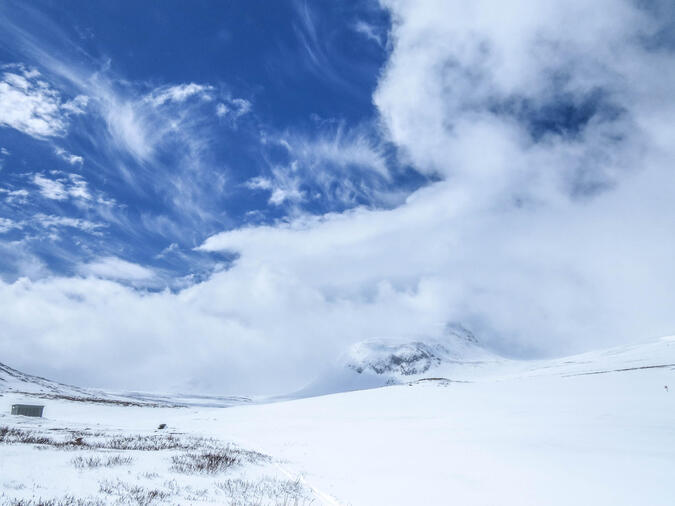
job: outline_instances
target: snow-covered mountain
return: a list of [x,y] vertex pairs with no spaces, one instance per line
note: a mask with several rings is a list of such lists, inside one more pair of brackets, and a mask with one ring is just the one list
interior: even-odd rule
[[477,338],[468,330],[460,325],[449,325],[441,338],[408,341],[379,339],[373,339],[357,343],[351,347],[347,355],[345,366],[359,374],[368,373],[387,376],[391,378],[400,378],[430,373],[443,364],[475,362],[494,358],[494,356],[481,347]]
[[327,372],[311,384],[294,395],[300,397],[378,387],[426,378],[460,374],[465,377],[467,369],[484,368],[487,364],[496,365],[507,361],[485,349],[475,335],[460,324],[448,324],[440,337],[431,337],[407,339],[370,339],[353,344],[345,353],[341,355]]

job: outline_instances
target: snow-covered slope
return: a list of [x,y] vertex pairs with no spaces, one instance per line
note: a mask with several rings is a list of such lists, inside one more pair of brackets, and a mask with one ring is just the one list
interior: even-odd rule
[[489,361],[473,366],[449,363],[427,371],[450,378],[464,378],[462,382],[416,379],[387,387],[225,410],[208,427],[282,458],[304,473],[306,480],[338,501],[334,504],[369,505],[534,505],[636,505],[664,506],[673,504],[675,485],[671,477],[675,461],[675,338],[669,337],[637,345],[616,347],[553,360],[529,361]]
[[142,406],[173,406],[177,404],[172,400],[136,398],[122,394],[114,394],[93,389],[87,389],[61,383],[37,376],[27,374],[0,363],[0,396],[11,394],[16,394],[18,402],[29,403],[39,402],[43,405],[46,400],[64,400],[74,402],[96,403],[129,406],[137,405]]
[[[240,405],[226,409],[198,407],[184,409],[92,404],[49,399],[43,420],[8,416],[8,407],[21,395],[8,392],[0,401],[0,424],[50,433],[93,427],[95,431],[118,434],[151,433],[160,422],[168,424],[172,435],[211,437],[273,456],[280,474],[312,489],[316,504],[365,506],[428,505],[563,505],[670,506],[675,496],[675,430],[675,338],[669,337],[641,344],[596,351],[556,360],[528,361],[487,360],[472,362],[443,361],[418,374],[399,374],[400,383],[386,387],[265,404]],[[58,497],[96,493],[100,488],[97,481],[115,476],[129,486],[183,491],[174,499],[182,504],[222,504],[223,495],[215,487],[234,475],[225,472],[214,477],[187,476],[171,471],[169,455],[134,453],[135,463],[119,469],[77,471],[72,466],[73,452],[37,450],[30,445],[0,445],[0,486],[11,497]],[[366,374],[366,367],[361,374],[351,369],[352,378]],[[204,495],[197,497],[193,492],[204,489]]]
[[[266,404],[241,405],[225,409],[198,407],[184,409],[95,404],[56,399],[46,401],[45,419],[8,416],[9,406],[23,395],[8,391],[0,400],[0,424],[52,434],[89,428],[108,434],[155,434],[158,423],[167,423],[172,435],[213,438],[272,455],[280,475],[309,487],[314,493],[315,504],[384,506],[409,505],[557,505],[582,504],[621,506],[635,505],[670,506],[675,496],[675,483],[671,478],[675,458],[675,336],[639,344],[591,352],[555,360],[511,361],[490,357],[483,360],[454,362],[449,351],[441,362],[413,375],[397,371],[397,385]],[[164,490],[182,504],[223,504],[217,484],[239,475],[187,476],[170,470],[170,454],[133,454],[134,462],[122,468],[78,471],[72,467],[73,451],[35,449],[32,445],[0,445],[0,488],[11,498],[86,496],[101,490],[97,480],[118,479],[127,486]],[[361,364],[398,364],[385,357],[403,355],[423,364],[428,357],[394,347]],[[369,373],[366,366],[361,373],[344,366],[354,379]],[[251,477],[258,471],[240,469]],[[207,491],[197,498],[195,490]]]

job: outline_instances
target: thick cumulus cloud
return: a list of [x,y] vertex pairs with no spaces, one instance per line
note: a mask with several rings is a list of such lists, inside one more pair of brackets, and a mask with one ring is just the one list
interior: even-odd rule
[[337,352],[345,331],[349,333],[352,319],[356,328],[370,315],[378,322],[386,315],[365,314],[362,305],[349,301],[326,301],[320,292],[273,268],[246,266],[217,274],[208,282],[192,286],[180,292],[142,293],[113,281],[96,278],[64,278],[30,281],[25,278],[11,284],[0,283],[0,298],[4,305],[0,320],[5,330],[2,337],[3,361],[27,370],[73,382],[133,389],[214,391],[224,393],[248,392],[283,393],[302,386],[326,366],[326,358]]
[[[462,321],[496,349],[509,354],[560,353],[671,332],[675,326],[669,291],[675,282],[672,259],[675,245],[668,232],[675,223],[675,213],[669,197],[675,178],[668,161],[674,157],[674,130],[667,122],[675,110],[668,91],[675,82],[675,61],[666,38],[668,17],[658,16],[659,8],[623,2],[515,2],[501,8],[490,2],[385,2],[393,13],[393,50],[374,97],[384,128],[403,156],[419,170],[439,177],[441,181],[412,195],[402,207],[388,211],[359,211],[316,219],[302,219],[285,227],[239,230],[212,237],[203,248],[238,251],[241,265],[254,262],[296,276],[328,299],[357,301],[389,315],[377,323],[370,319],[345,339],[379,336],[403,337],[437,332],[445,321]],[[401,324],[389,314],[401,315],[401,308],[380,297],[382,287],[416,302]]]
[[386,210],[358,209],[321,216],[302,216],[282,224],[239,229],[211,236],[200,249],[238,253],[234,266],[178,293],[143,293],[80,269],[86,277],[0,284],[2,360],[66,380],[119,387],[171,389],[188,387],[226,392],[289,391],[312,379],[349,344],[367,338],[420,338],[439,335],[448,322],[461,322],[493,349],[512,355],[558,354],[672,333],[675,328],[672,293],[675,282],[675,207],[673,203],[675,144],[671,91],[675,82],[671,13],[666,3],[613,0],[515,1],[501,7],[491,1],[383,1],[392,14],[391,53],[374,96],[384,133],[397,147],[400,157],[437,182],[415,192],[401,206]]
[[374,98],[388,133],[417,169],[440,175],[445,181],[437,190],[437,207],[456,206],[455,214],[423,223],[437,222],[428,239],[433,246],[453,241],[437,271],[460,288],[460,301],[447,301],[456,308],[463,304],[505,349],[517,344],[540,350],[585,346],[673,331],[672,303],[667,294],[675,279],[670,260],[675,246],[667,231],[673,224],[674,210],[667,195],[675,180],[668,160],[674,156],[675,129],[667,123],[675,109],[669,90],[675,82],[675,61],[672,50],[673,16],[665,1],[643,3],[612,0],[596,2],[520,1],[497,7],[493,2],[430,1],[424,3],[400,1],[384,2],[394,12],[393,52]]
[[[493,2],[429,1],[421,3],[400,1],[385,2],[395,12],[394,50],[374,98],[390,135],[419,169],[458,179],[458,184],[517,195],[550,198],[560,190],[580,196],[611,186],[626,172],[639,169],[646,151],[668,145],[669,132],[662,132],[673,101],[666,96],[675,76],[671,50],[660,44],[664,27],[654,13],[628,1],[571,2],[522,0],[496,7]],[[488,192],[472,189],[477,195]]]

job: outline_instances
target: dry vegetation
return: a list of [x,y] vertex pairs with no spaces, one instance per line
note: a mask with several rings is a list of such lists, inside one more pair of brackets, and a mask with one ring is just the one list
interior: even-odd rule
[[222,446],[217,440],[204,438],[170,434],[143,434],[106,436],[102,434],[83,431],[64,431],[64,437],[57,437],[30,430],[0,426],[0,444],[25,444],[44,445],[66,449],[100,449],[150,451],[177,450],[217,449]]
[[[131,466],[121,474],[86,474],[96,480],[98,491],[85,497],[69,496],[40,498],[38,494],[29,498],[15,498],[0,492],[0,504],[16,506],[96,506],[106,504],[152,505],[210,501],[239,506],[249,505],[262,506],[306,506],[314,503],[311,493],[301,482],[264,477],[251,481],[241,478],[239,473],[231,474],[233,468],[245,469],[244,464],[266,465],[272,462],[270,457],[258,452],[245,450],[232,445],[225,445],[215,439],[173,433],[127,434],[95,432],[88,430],[69,430],[64,428],[28,429],[0,425],[0,445],[33,445],[40,450],[72,451],[81,453],[69,460],[73,467],[80,470],[112,469],[121,466]],[[143,463],[146,452],[162,452],[165,456],[155,460],[161,467],[131,475],[137,458]],[[198,480],[205,480],[199,476],[219,476],[222,481],[192,481],[180,478],[169,479],[170,475],[193,475]],[[209,485],[206,487],[194,487],[195,483]],[[15,490],[25,490],[24,486],[16,486]]]
[[44,499],[40,498],[20,499],[11,500],[5,504],[9,506],[104,506],[105,504],[103,501],[94,499],[82,499],[71,496],[64,496],[63,498],[57,499]]
[[279,480],[271,478],[264,478],[255,482],[238,479],[230,479],[216,484],[217,488],[222,491],[228,500],[227,504],[234,506],[307,506],[315,504],[314,498],[299,480]]
[[90,469],[104,467],[108,468],[123,465],[129,465],[133,463],[133,457],[125,457],[118,455],[105,457],[93,456],[86,457],[78,456],[71,460],[71,462],[77,469]]
[[224,471],[238,463],[238,461],[235,455],[226,450],[224,451],[214,451],[199,453],[186,453],[178,455],[172,457],[172,461],[171,470],[182,473],[199,473],[214,474]]
[[163,502],[171,496],[170,492],[157,488],[148,488],[138,485],[131,485],[118,479],[115,481],[105,481],[100,484],[99,492],[108,496],[116,502],[123,504],[136,504],[140,506],[150,505],[155,502]]

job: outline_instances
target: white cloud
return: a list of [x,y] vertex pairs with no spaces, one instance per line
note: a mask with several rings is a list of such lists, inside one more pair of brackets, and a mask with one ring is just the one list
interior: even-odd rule
[[[132,86],[122,91],[114,85],[113,80],[99,76],[90,84],[85,85],[86,92],[95,98],[100,112],[105,119],[108,137],[103,135],[102,149],[113,150],[112,156],[121,167],[125,167],[128,155],[145,169],[162,172],[163,177],[153,179],[153,184],[161,187],[161,191],[168,194],[184,219],[199,223],[213,219],[211,211],[205,204],[216,188],[224,183],[224,177],[213,175],[210,144],[215,141],[215,132],[207,127],[212,119],[212,107],[206,104],[210,99],[213,87],[209,85],[199,85],[192,83],[188,85],[162,86],[144,95]],[[142,185],[148,184],[145,171],[124,171],[123,175],[130,187],[143,191]],[[173,160],[167,165],[167,159]]]
[[0,81],[0,126],[11,127],[36,138],[43,138],[66,135],[70,114],[81,114],[87,101],[86,97],[79,96],[70,101],[63,101],[60,93],[39,77],[39,72],[18,66],[4,68],[11,69],[4,72]]
[[222,117],[226,116],[229,111],[229,108],[223,103],[218,103],[216,107],[216,113],[218,117]]
[[234,107],[234,113],[237,118],[244,115],[251,111],[252,106],[251,102],[245,99],[241,98],[235,98],[230,102]]
[[285,164],[270,164],[269,174],[253,178],[244,185],[252,190],[264,190],[270,192],[270,204],[279,205],[285,202],[299,203],[315,199],[324,199],[325,203],[339,203],[350,207],[354,205],[359,197],[365,200],[377,201],[379,197],[379,188],[390,179],[384,149],[371,136],[365,127],[346,129],[341,125],[320,125],[314,133],[307,135],[289,132],[283,135],[265,137],[265,143],[285,149],[290,161]]
[[0,193],[4,194],[6,195],[5,200],[10,203],[14,201],[25,202],[29,194],[27,190],[23,189],[15,190],[9,190],[4,188],[0,188]]
[[245,183],[245,186],[250,189],[257,190],[273,190],[274,186],[271,179],[262,177],[254,177]]
[[105,257],[93,262],[85,264],[80,266],[79,272],[86,276],[91,276],[108,279],[127,281],[140,281],[149,280],[155,277],[155,273],[151,270],[137,264],[126,261],[117,257]]
[[184,84],[160,87],[152,92],[146,99],[156,107],[158,107],[170,102],[177,103],[183,102],[192,97],[198,97],[202,100],[212,100],[210,92],[214,89],[212,86],[193,83],[188,84]]
[[227,104],[222,102],[218,103],[216,107],[216,115],[221,118],[227,117],[228,116],[236,120],[240,117],[249,113],[252,108],[251,102],[242,98],[227,99]]
[[99,229],[104,228],[106,225],[79,218],[51,215],[47,215],[43,213],[39,213],[33,216],[34,222],[45,228],[53,228],[66,227],[78,229],[87,232],[96,234],[99,233]]
[[89,191],[87,182],[80,176],[76,174],[69,174],[68,176],[70,180],[70,185],[68,189],[68,192],[71,197],[76,198],[87,200],[91,200],[92,197]]
[[[420,170],[461,178],[464,183],[492,188],[500,184],[522,186],[522,179],[552,186],[574,176],[581,166],[603,180],[611,181],[614,173],[633,163],[630,151],[636,152],[639,136],[635,134],[640,104],[647,105],[646,89],[651,88],[662,96],[652,67],[661,57],[644,49],[639,41],[654,30],[654,21],[638,8],[621,0],[602,0],[595,2],[549,0],[542,2],[523,0],[499,7],[488,1],[466,3],[449,0],[430,0],[419,4],[406,1],[385,2],[397,19],[393,32],[396,44],[374,98],[393,141],[401,146]],[[547,145],[533,143],[529,131],[534,126],[526,121],[555,114],[555,107],[570,107],[595,100],[599,112],[583,126],[578,136],[549,136]],[[566,160],[554,168],[549,157]],[[667,64],[664,78],[672,78]],[[608,161],[601,168],[598,160]]]
[[89,97],[82,95],[78,95],[73,99],[62,104],[62,109],[72,114],[83,114],[86,112],[86,108],[89,102]]
[[287,135],[283,139],[291,154],[303,165],[317,172],[323,171],[328,165],[343,170],[356,167],[361,170],[372,171],[386,178],[389,174],[385,158],[380,147],[357,129],[345,131],[342,127],[338,127],[334,132],[324,132],[315,137],[310,137],[294,135]]
[[[112,62],[91,55],[48,17],[32,8],[27,16],[6,16],[0,22],[3,30],[10,34],[12,50],[16,56],[39,67],[53,88],[68,89],[69,95],[88,96],[86,127],[77,133],[87,139],[81,146],[88,146],[93,157],[114,177],[119,177],[130,190],[146,195],[156,192],[163,194],[181,217],[181,222],[197,227],[221,221],[222,215],[216,204],[216,195],[226,180],[222,172],[214,176],[213,168],[220,153],[213,147],[221,140],[214,116],[214,104],[221,100],[231,100],[222,87],[206,83],[167,83],[151,88],[149,82],[133,81],[112,71]],[[64,112],[83,110],[85,100],[76,98],[64,104]],[[70,48],[74,51],[53,51],[53,44]],[[45,32],[33,30],[36,25],[44,26]],[[163,177],[148,177],[152,172],[160,173]]]
[[87,200],[91,200],[91,196],[89,192],[87,183],[80,175],[74,174],[68,174],[67,177],[63,177],[56,179],[51,179],[39,173],[33,176],[33,183],[39,187],[39,192],[43,197],[54,200],[65,200],[71,197]]
[[40,174],[35,174],[33,180],[34,184],[38,186],[41,195],[46,198],[54,200],[64,200],[68,198],[68,192],[62,182],[58,180],[54,180],[47,178]]
[[55,148],[55,153],[60,157],[67,162],[72,165],[76,165],[77,164],[82,165],[84,161],[83,157],[78,155],[74,155],[61,148]]
[[[668,89],[675,83],[675,63],[642,43],[650,33],[658,33],[658,19],[647,19],[644,11],[624,2],[519,2],[501,10],[492,2],[397,2],[390,3],[395,21],[393,52],[374,96],[386,130],[410,162],[420,170],[444,179],[410,196],[405,205],[390,211],[357,210],[321,218],[302,218],[287,224],[230,231],[207,240],[204,249],[238,252],[238,272],[268,269],[283,283],[315,292],[317,303],[305,312],[324,315],[325,308],[350,306],[349,323],[330,321],[353,338],[430,335],[446,321],[461,321],[498,349],[512,353],[559,353],[673,332],[675,325],[668,293],[675,280],[672,261],[675,245],[668,232],[675,224],[672,200],[668,196],[675,179],[668,160],[675,158],[674,130],[667,120],[675,111]],[[589,100],[590,116],[570,125],[563,114]],[[542,118],[562,124],[541,127]],[[318,153],[342,152],[319,147]],[[566,112],[556,118],[556,107]]]
[[[104,143],[100,138],[100,149],[116,148],[120,153],[131,155],[138,163],[154,163],[156,154],[170,142],[177,141],[183,145],[183,151],[189,154],[195,151],[205,140],[194,132],[194,119],[203,113],[199,111],[202,103],[212,100],[211,92],[215,89],[210,85],[192,83],[160,86],[145,94],[134,85],[120,87],[117,80],[108,76],[105,72],[95,73],[92,77],[88,71],[53,64],[52,70],[68,80],[90,98],[91,109],[99,114],[105,121],[108,137]],[[71,164],[82,163],[81,157],[64,152],[56,152]],[[68,111],[80,111],[83,105],[82,101],[74,100],[68,103]]]
[[370,40],[374,42],[379,46],[383,46],[383,37],[374,26],[362,20],[358,20],[353,26],[354,31],[366,37],[366,39]]
[[101,96],[103,107],[103,114],[106,120],[109,132],[115,145],[124,152],[131,154],[135,159],[142,162],[151,160],[167,128],[167,123],[159,124],[156,130],[153,129],[152,117],[145,114],[141,106],[133,101],[127,101],[111,94]]
[[288,174],[284,169],[272,169],[272,174],[273,178],[256,177],[251,179],[245,183],[246,187],[252,190],[261,190],[270,192],[270,197],[268,202],[273,205],[280,205],[287,201],[298,202],[304,200],[304,195],[300,188],[300,179]]
[[22,224],[15,221],[11,219],[7,218],[0,217],[0,233],[4,233],[17,228],[22,228]]

